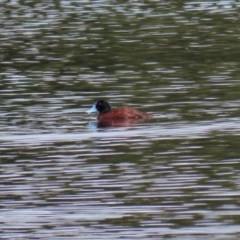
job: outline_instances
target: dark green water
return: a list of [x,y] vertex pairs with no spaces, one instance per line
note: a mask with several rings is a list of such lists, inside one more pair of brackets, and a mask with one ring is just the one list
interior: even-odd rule
[[[0,239],[7,239],[188,239],[238,240],[240,236],[240,110],[240,60],[239,1],[52,1],[40,2],[24,1],[5,1],[0,4],[0,144]],[[152,120],[127,127],[97,128],[96,116],[85,114],[89,107],[98,99],[103,97],[108,99],[114,107],[126,105],[148,112],[154,116]]]

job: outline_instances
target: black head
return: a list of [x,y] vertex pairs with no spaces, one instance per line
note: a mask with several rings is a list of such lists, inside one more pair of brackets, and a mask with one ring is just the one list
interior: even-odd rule
[[105,113],[111,110],[111,106],[110,105],[106,100],[98,100],[95,106],[96,106],[97,111],[101,114],[101,113]]

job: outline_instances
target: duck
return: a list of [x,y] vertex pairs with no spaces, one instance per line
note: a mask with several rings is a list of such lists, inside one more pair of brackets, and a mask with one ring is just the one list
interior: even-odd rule
[[151,116],[147,113],[128,107],[122,107],[114,109],[112,109],[111,104],[110,106],[109,102],[104,99],[100,99],[87,111],[89,114],[94,112],[98,112],[97,121],[98,119],[98,126],[104,126],[102,127],[109,126],[127,126],[142,122],[147,120],[151,118]]

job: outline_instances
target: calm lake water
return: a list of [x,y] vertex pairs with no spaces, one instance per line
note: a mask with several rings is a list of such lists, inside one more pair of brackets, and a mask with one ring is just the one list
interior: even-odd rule
[[[0,42],[0,187],[0,239],[141,239],[200,240],[206,239],[223,240],[238,240],[240,235],[240,60],[239,1],[103,1],[38,1],[11,1],[0,2],[0,23],[1,27]],[[126,127],[115,127],[99,128],[95,116],[85,113],[98,98],[107,98],[114,107],[127,105],[149,113],[154,117],[150,121]]]

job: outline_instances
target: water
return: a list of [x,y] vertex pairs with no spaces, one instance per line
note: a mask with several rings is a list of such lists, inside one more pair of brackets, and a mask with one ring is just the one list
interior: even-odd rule
[[[240,138],[239,97],[239,6],[238,1],[163,1],[159,2],[127,1],[55,1],[47,3],[36,3],[32,1],[10,1],[1,4],[0,69],[0,151],[1,155],[0,184],[0,239],[182,239],[240,239],[240,201],[239,142]],[[95,115],[89,115],[85,112],[98,98],[107,98],[114,107],[127,105],[149,113],[154,117],[149,121],[126,127],[98,128]]]

